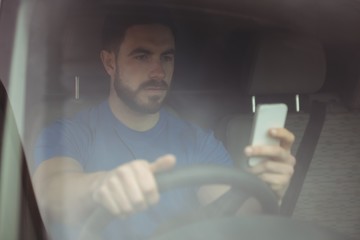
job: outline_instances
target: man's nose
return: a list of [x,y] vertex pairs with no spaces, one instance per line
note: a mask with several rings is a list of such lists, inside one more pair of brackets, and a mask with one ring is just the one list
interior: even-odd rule
[[152,79],[159,80],[163,80],[165,77],[165,71],[163,65],[161,61],[154,61],[152,65],[151,71],[150,74],[150,78]]

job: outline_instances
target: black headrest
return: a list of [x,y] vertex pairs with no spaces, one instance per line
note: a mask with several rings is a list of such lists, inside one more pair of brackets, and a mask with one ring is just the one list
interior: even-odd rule
[[308,94],[316,92],[321,88],[325,81],[326,61],[324,51],[321,43],[316,40],[309,37],[292,34],[271,34],[261,38],[257,47],[255,56],[250,75],[249,89],[248,90],[251,95],[282,94]]

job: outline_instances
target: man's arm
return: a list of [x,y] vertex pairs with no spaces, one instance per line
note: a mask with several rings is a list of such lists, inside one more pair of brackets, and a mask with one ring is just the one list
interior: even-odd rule
[[[280,146],[249,146],[245,148],[245,154],[249,157],[255,156],[264,158],[265,160],[257,165],[248,169],[248,171],[256,175],[270,186],[279,198],[280,203],[285,193],[294,171],[294,167],[296,162],[294,156],[291,155],[291,148],[295,139],[294,135],[286,129],[282,128],[277,129],[271,129],[268,134],[272,137],[280,140]],[[199,199],[202,204],[208,204],[218,198],[230,189],[227,186],[216,185],[218,186],[207,186],[200,189],[198,193]],[[257,213],[261,212],[261,206],[257,200],[253,198],[249,198],[239,209],[240,212],[253,213]]]
[[149,206],[157,203],[159,199],[159,195],[156,183],[154,177],[154,173],[166,170],[175,166],[175,158],[171,155],[166,155],[156,160],[153,164],[143,160],[136,160],[120,166],[111,171],[107,171],[91,173],[84,173],[78,162],[72,158],[60,157],[53,158],[45,161],[39,166],[34,175],[33,179],[35,190],[40,208],[48,221],[58,221],[69,224],[81,223],[98,205],[102,206],[109,210],[110,213],[117,216],[126,216],[135,212],[143,210]]

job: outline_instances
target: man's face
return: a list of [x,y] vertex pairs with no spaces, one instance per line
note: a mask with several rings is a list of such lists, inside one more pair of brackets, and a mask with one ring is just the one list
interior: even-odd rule
[[133,110],[142,113],[150,114],[158,112],[167,94],[171,83],[174,67],[174,54],[175,48],[174,37],[170,29],[162,25],[152,25],[136,25],[131,27],[127,30],[123,41],[120,46],[119,51],[117,55],[114,75],[112,76],[114,89],[119,98],[129,107]]

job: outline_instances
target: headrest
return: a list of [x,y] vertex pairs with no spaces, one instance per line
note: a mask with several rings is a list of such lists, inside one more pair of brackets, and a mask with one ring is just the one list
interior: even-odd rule
[[75,78],[79,77],[79,84],[80,98],[106,98],[109,91],[109,79],[102,65],[100,58],[100,45],[102,23],[103,21],[100,16],[95,16],[92,18],[84,18],[75,19],[69,23],[64,28],[63,38],[61,42],[62,59],[61,66],[61,72],[59,75],[59,81],[64,90],[74,95],[75,89]]
[[281,94],[308,94],[316,92],[321,88],[325,81],[326,61],[324,51],[321,43],[314,39],[307,37],[293,34],[273,34],[261,38],[257,47],[255,57],[250,74],[249,89],[249,94],[254,95]]

